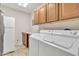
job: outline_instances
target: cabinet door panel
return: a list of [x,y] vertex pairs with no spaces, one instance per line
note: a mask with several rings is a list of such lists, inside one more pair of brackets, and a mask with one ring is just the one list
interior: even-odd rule
[[55,21],[58,20],[58,4],[54,3],[51,3],[47,5],[47,22]]
[[46,23],[46,5],[42,6],[39,10],[39,23],[41,24],[42,23]]
[[75,3],[62,3],[64,4],[59,4],[59,9],[60,9],[59,13],[60,19],[66,19],[79,17],[79,4]]
[[34,24],[39,24],[38,12],[38,10],[36,11],[34,11]]

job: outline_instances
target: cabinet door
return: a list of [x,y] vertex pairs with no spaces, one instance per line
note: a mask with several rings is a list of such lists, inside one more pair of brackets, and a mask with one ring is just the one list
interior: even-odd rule
[[50,22],[58,20],[58,4],[54,3],[49,3],[51,4],[47,4],[47,22]]
[[39,20],[38,15],[38,10],[36,11],[34,11],[34,24],[39,24],[39,21],[38,18]]
[[61,3],[63,4],[59,4],[59,11],[60,9],[59,14],[60,17],[58,18],[63,19],[67,19],[79,17],[79,4],[77,3]]
[[44,5],[40,7],[39,12],[39,23],[41,24],[42,23],[46,23],[46,5]]

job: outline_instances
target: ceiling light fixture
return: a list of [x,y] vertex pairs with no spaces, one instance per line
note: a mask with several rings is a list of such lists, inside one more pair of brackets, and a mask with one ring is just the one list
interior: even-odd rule
[[29,3],[18,3],[19,6],[26,7],[28,4]]
[[17,4],[21,6],[22,4],[23,3],[19,3]]
[[29,3],[25,4],[27,3],[23,4],[23,7],[26,7],[28,4]]

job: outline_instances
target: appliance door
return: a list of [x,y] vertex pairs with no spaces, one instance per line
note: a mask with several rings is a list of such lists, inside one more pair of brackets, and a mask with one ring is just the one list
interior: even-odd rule
[[15,50],[15,29],[7,28],[5,28],[4,40],[3,49],[3,54],[10,52]]
[[4,16],[4,27],[14,27],[15,29],[15,18],[14,17]]

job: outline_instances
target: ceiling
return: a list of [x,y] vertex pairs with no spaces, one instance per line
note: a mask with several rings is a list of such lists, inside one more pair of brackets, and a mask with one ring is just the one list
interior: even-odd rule
[[29,3],[25,8],[21,6],[18,5],[18,3],[3,3],[0,5],[5,6],[13,9],[27,13],[32,13],[34,9],[35,9],[42,4],[44,3]]

